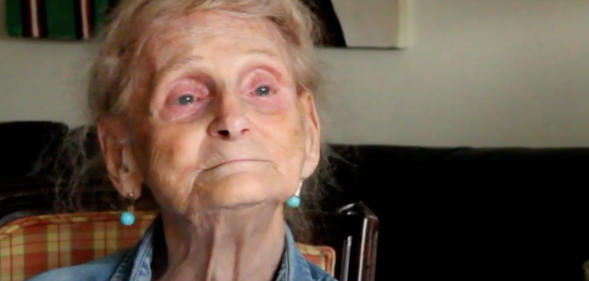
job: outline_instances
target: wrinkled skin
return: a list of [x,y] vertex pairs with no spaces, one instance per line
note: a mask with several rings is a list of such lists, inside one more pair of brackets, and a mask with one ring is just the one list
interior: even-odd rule
[[101,146],[113,184],[123,197],[140,196],[142,183],[151,190],[162,211],[168,261],[162,280],[271,280],[280,260],[284,247],[284,202],[297,191],[302,181],[311,175],[319,161],[319,124],[311,92],[299,91],[290,68],[285,40],[270,22],[257,19],[242,19],[216,12],[200,12],[166,24],[165,28],[155,30],[134,70],[139,81],[123,117],[102,118],[98,124]]

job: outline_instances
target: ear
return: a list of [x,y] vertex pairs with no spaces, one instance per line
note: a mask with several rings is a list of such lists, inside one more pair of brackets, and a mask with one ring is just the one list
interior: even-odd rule
[[97,131],[101,149],[108,173],[111,181],[114,186],[121,195],[127,199],[131,194],[133,199],[137,199],[141,196],[141,192],[143,180],[135,160],[130,145],[128,131],[119,118],[104,118],[99,120],[97,127]]
[[320,157],[320,124],[313,95],[309,92],[305,92],[302,96],[303,117],[305,129],[305,145],[306,153],[301,176],[304,178],[310,177],[318,166]]

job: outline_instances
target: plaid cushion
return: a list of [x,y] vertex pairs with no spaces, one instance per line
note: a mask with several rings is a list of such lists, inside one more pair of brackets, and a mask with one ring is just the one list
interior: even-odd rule
[[[156,216],[155,212],[135,212],[137,222],[131,226],[125,226],[119,223],[120,212],[97,212],[93,213],[81,213],[35,216],[12,221],[0,229],[0,281],[21,281],[48,270],[68,266],[82,264],[132,246],[136,244]],[[301,252],[307,259],[333,275],[335,267],[335,252],[331,247],[297,244]]]
[[335,267],[335,263],[336,253],[334,249],[330,247],[326,246],[321,246],[309,245],[297,243],[299,250],[304,257],[309,261],[315,264],[334,277]]

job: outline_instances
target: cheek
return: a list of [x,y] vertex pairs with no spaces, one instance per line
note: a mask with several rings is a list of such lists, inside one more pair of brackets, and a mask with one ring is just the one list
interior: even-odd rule
[[154,185],[178,191],[182,191],[182,186],[190,187],[191,174],[195,171],[198,164],[198,153],[204,134],[182,125],[176,125],[154,130],[152,134],[160,137],[154,138],[150,146],[150,153],[149,166],[147,178],[151,179]]
[[[292,113],[288,114],[275,115],[271,117],[260,118],[258,123],[260,125],[263,137],[272,144],[268,148],[272,149],[271,153],[281,159],[277,159],[277,163],[285,163],[287,167],[283,167],[282,170],[288,169],[296,171],[302,164],[304,158],[305,148],[305,135],[304,126],[298,114]],[[284,171],[288,173],[293,171]]]

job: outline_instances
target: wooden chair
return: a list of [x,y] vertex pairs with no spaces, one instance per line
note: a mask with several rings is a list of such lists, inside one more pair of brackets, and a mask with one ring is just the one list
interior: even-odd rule
[[[135,244],[157,213],[151,206],[156,205],[148,198],[136,203],[138,221],[131,227],[122,226],[118,221],[119,210],[123,210],[123,204],[110,187],[98,189],[82,196],[92,208],[88,212],[58,211],[55,204],[55,184],[47,178],[36,178],[0,180],[0,276],[12,281],[23,280],[49,269],[83,263],[117,251]],[[333,275],[340,281],[374,281],[378,235],[378,218],[361,202],[349,204],[330,213],[313,214],[313,219],[317,226],[318,244],[311,245],[299,244],[299,248],[305,257]]]

